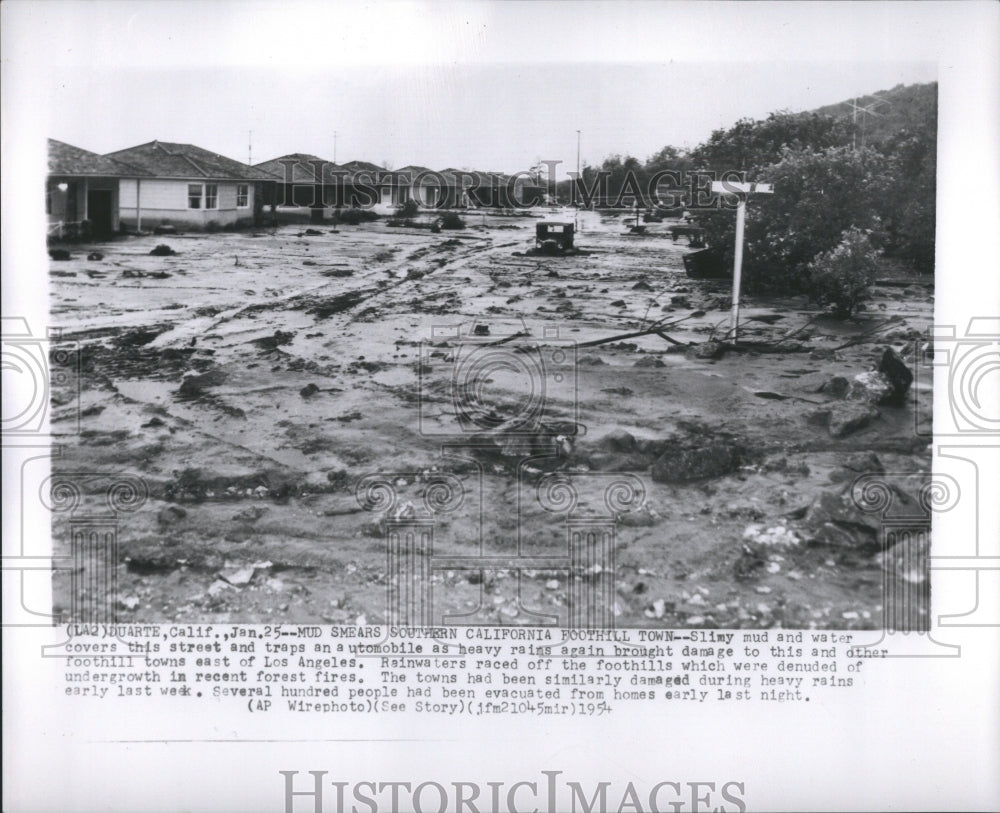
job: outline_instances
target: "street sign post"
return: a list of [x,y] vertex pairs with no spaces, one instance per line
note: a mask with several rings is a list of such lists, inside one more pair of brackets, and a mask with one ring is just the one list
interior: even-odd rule
[[770,194],[774,192],[771,184],[727,182],[713,182],[712,191],[721,194],[737,194],[739,198],[737,213],[734,253],[733,287],[730,331],[734,344],[737,338],[739,315],[745,221],[746,201],[750,194]]

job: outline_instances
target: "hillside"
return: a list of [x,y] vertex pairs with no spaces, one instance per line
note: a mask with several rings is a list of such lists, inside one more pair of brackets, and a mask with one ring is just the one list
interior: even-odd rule
[[881,145],[894,139],[904,131],[912,133],[930,128],[936,133],[937,117],[937,82],[921,84],[898,85],[889,90],[885,90],[817,108],[809,112],[832,117],[850,122],[853,114],[852,101],[861,107],[868,107],[874,111],[874,115],[858,114],[858,132],[859,144],[863,133],[867,143]]

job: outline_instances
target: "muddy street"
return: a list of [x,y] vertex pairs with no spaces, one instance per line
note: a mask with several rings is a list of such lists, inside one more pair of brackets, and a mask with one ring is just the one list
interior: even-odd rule
[[[355,226],[285,224],[273,230],[133,237],[72,251],[72,259],[50,263],[51,319],[80,351],[79,400],[69,385],[53,387],[54,429],[65,449],[52,463],[57,474],[135,475],[149,492],[142,506],[120,518],[116,594],[80,580],[89,600],[114,601],[120,620],[378,624],[390,620],[393,603],[420,593],[433,623],[566,624],[580,589],[590,590],[618,626],[879,628],[888,603],[927,589],[927,573],[912,566],[927,550],[882,549],[880,516],[852,500],[859,477],[889,483],[917,513],[921,476],[930,470],[931,387],[919,377],[895,394],[879,390],[911,370],[934,307],[931,282],[898,274],[876,286],[867,309],[840,323],[799,298],[744,297],[741,349],[727,349],[730,283],[685,276],[686,240],[671,241],[668,222],[630,236],[620,217],[584,212],[574,256],[531,256],[536,218],[465,214],[467,228],[439,233],[378,222]],[[405,525],[429,532],[416,587],[399,576],[398,530]],[[573,533],[596,534],[603,551],[582,569],[570,562]],[[55,603],[68,618],[74,606],[70,571],[54,574]],[[56,554],[68,554],[71,515],[56,516]],[[99,480],[84,479],[84,502],[101,499]],[[149,254],[160,243],[176,252],[166,257]]]

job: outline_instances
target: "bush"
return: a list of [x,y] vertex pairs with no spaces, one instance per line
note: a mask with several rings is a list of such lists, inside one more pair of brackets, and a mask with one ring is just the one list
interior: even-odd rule
[[447,212],[440,219],[442,229],[464,229],[466,225],[464,220],[455,212]]
[[850,317],[860,303],[867,298],[869,288],[873,281],[879,253],[873,247],[867,233],[856,228],[851,228],[843,233],[840,242],[833,248],[816,256],[808,266],[810,288],[809,297],[821,306],[829,306],[836,317],[843,319]]
[[350,225],[357,225],[364,222],[371,222],[378,219],[380,215],[369,209],[351,208],[347,209],[337,210],[335,217],[335,222]]
[[416,201],[412,199],[410,199],[396,208],[395,217],[405,220],[414,218],[418,215],[420,207]]

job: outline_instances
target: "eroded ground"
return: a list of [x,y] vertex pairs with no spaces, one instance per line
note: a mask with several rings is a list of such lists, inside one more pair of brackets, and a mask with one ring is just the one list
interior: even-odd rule
[[[723,351],[705,343],[726,333],[729,283],[688,279],[681,263],[688,248],[653,225],[648,236],[627,236],[621,219],[586,214],[576,243],[590,253],[568,257],[529,256],[536,219],[468,216],[469,229],[438,234],[377,223],[354,227],[287,225],[271,231],[132,238],[72,249],[73,259],[51,263],[52,319],[81,350],[80,399],[67,386],[54,387],[55,431],[67,432],[55,468],[80,482],[86,502],[103,503],[104,482],[80,473],[138,475],[150,494],[138,511],[120,515],[117,594],[81,580],[86,600],[114,601],[119,620],[372,623],[387,621],[387,535],[394,523],[432,515],[436,563],[429,571],[434,623],[566,623],[575,584],[600,579],[618,626],[875,627],[882,625],[887,583],[925,590],[926,574],[912,568],[921,551],[881,550],[879,514],[859,511],[849,494],[858,476],[882,474],[916,512],[920,474],[929,470],[930,388],[918,379],[901,406],[875,406],[844,396],[843,385],[876,366],[888,346],[914,367],[914,342],[931,322],[933,290],[926,279],[876,286],[873,302],[855,320],[840,324],[810,308],[803,298],[747,301],[743,341],[767,343],[756,351]],[[568,519],[614,526],[614,553],[573,572],[566,569]],[[63,570],[53,577],[57,607],[72,618],[71,577]],[[587,342],[642,330],[659,321],[668,339],[650,334],[587,347]],[[68,554],[70,513],[55,519],[57,553]],[[367,490],[367,507],[355,492],[368,475],[382,475],[392,488]],[[618,482],[636,488],[621,504],[604,499]],[[437,488],[458,481],[461,493],[457,508]],[[567,481],[576,493],[575,508],[559,502]],[[176,256],[149,256],[160,242],[176,249]],[[492,556],[484,568],[461,558]]]

